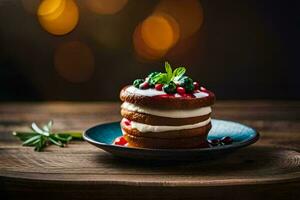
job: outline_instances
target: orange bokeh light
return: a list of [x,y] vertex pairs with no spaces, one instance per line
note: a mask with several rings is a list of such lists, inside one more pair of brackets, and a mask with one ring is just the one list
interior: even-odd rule
[[175,30],[179,30],[177,28],[172,26],[173,25],[168,18],[167,18],[163,15],[152,15],[143,21],[141,29],[141,34],[143,39],[148,46],[153,49],[158,50],[166,50],[173,46],[177,41],[177,39],[178,39],[176,35]]
[[133,42],[135,50],[138,56],[143,59],[148,60],[156,60],[164,56],[167,51],[165,50],[155,50],[150,48],[145,43],[141,35],[141,24],[139,24],[136,28],[133,35]]
[[67,80],[71,82],[84,82],[88,80],[92,77],[94,71],[95,65],[95,61],[94,56],[92,52],[88,46],[81,42],[77,41],[73,41],[71,42],[65,43],[58,47],[55,52],[54,57],[54,65],[56,69],[60,76]]
[[200,29],[203,23],[204,16],[203,13],[203,9],[199,1],[197,0],[162,0],[157,6],[155,9],[154,13],[157,12],[162,12],[167,14],[171,16],[175,19],[179,26],[180,30],[180,36],[183,40],[184,39],[191,36],[192,35]]
[[133,41],[136,53],[142,58],[148,60],[156,60],[161,58],[165,55],[167,51],[177,43],[179,36],[179,29],[177,24],[175,20],[170,16],[163,13],[157,13],[150,16],[137,26],[135,31],[133,35]]
[[43,0],[38,9],[38,18],[41,25],[46,31],[55,35],[63,35],[68,33],[73,30],[76,26],[78,22],[79,18],[79,13],[77,5],[74,1],[75,0]]
[[84,2],[89,10],[90,10],[95,13],[99,14],[108,15],[115,14],[118,12],[127,4],[128,0],[85,0]]

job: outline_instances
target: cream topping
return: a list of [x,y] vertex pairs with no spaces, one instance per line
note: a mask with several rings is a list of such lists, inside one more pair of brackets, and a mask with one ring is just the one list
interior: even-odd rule
[[151,88],[147,89],[139,89],[133,86],[130,86],[126,88],[126,91],[132,93],[145,96],[154,96],[167,94],[163,91],[159,91],[155,89]]
[[[139,89],[133,86],[130,86],[126,88],[126,91],[131,93],[140,95],[145,96],[150,96],[148,97],[154,96],[167,94],[163,91],[159,91],[155,89],[151,88],[147,89]],[[192,94],[196,97],[194,98],[203,98],[208,96],[208,93],[200,91],[200,92],[194,93]],[[175,96],[176,97],[180,97],[182,96],[176,93]]]
[[174,131],[181,130],[192,129],[202,127],[210,123],[211,119],[212,118],[208,118],[207,120],[194,124],[185,125],[177,126],[157,126],[145,124],[137,122],[131,121],[131,128],[136,129],[140,132],[157,132]]
[[212,112],[212,110],[210,106],[193,109],[177,110],[166,110],[156,109],[139,106],[138,105],[126,102],[124,102],[121,106],[121,108],[129,111],[134,112],[149,114],[162,117],[177,118],[186,118],[202,116],[206,115]]

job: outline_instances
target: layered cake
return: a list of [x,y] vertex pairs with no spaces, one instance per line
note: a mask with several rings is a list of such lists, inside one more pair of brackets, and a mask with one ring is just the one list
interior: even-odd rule
[[124,102],[121,106],[121,114],[123,118],[121,122],[121,126],[124,139],[128,142],[128,146],[146,148],[195,148],[203,146],[206,142],[207,135],[211,127],[211,107],[215,100],[215,95],[203,87],[200,87],[198,82],[193,81],[190,77],[185,75],[186,69],[183,67],[179,67],[173,70],[169,64],[165,62],[165,68],[166,72],[152,72],[144,79],[138,79],[134,81],[132,85],[127,86],[122,89],[120,93],[120,99]]

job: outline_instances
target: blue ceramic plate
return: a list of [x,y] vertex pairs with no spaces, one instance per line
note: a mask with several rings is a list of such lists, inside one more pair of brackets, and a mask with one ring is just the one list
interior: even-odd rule
[[236,150],[254,143],[259,139],[259,135],[257,131],[249,127],[239,123],[229,121],[217,120],[213,119],[212,122],[212,128],[208,135],[208,139],[221,138],[225,136],[230,136],[233,140],[233,144],[205,148],[183,149],[155,149],[137,148],[121,146],[112,144],[115,138],[121,136],[122,134],[120,126],[120,122],[116,122],[98,125],[88,129],[84,132],[83,137],[86,141],[114,155],[119,157],[123,157],[141,159],[148,159],[171,160],[178,160],[213,159],[225,154],[227,154]]

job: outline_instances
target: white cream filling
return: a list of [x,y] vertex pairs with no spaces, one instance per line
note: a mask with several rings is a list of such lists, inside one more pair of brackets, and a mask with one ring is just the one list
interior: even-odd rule
[[[151,96],[149,97],[154,96],[167,94],[163,91],[159,91],[155,89],[151,88],[147,89],[139,89],[133,86],[130,86],[126,88],[126,91],[132,93],[144,96]],[[208,93],[203,92],[199,91],[201,92],[194,93],[192,94],[196,97],[194,98],[203,98],[208,96]],[[176,93],[175,96],[176,97],[180,97],[182,96]]]
[[131,121],[131,128],[136,129],[140,132],[157,132],[174,131],[181,130],[192,129],[202,127],[208,124],[211,120],[211,118],[208,118],[207,120],[194,124],[185,125],[177,126],[157,126],[145,124],[137,122]]
[[125,109],[132,112],[136,112],[140,113],[149,114],[162,117],[177,118],[186,118],[202,116],[206,115],[212,112],[212,111],[210,106],[206,107],[203,107],[195,109],[175,110],[165,110],[155,109],[143,107],[133,104],[126,102],[124,102],[121,106],[122,109]]
[[159,91],[155,89],[151,88],[147,89],[139,89],[133,86],[130,86],[126,88],[126,91],[132,93],[145,96],[154,96],[167,94],[163,91]]

